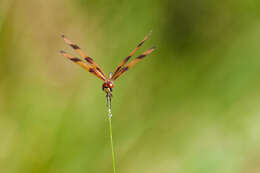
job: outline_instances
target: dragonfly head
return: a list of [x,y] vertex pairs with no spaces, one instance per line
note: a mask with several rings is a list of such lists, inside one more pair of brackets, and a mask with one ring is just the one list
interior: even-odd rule
[[107,81],[103,83],[102,87],[103,91],[104,91],[108,94],[109,92],[111,95],[112,91],[112,90],[114,86],[112,81]]

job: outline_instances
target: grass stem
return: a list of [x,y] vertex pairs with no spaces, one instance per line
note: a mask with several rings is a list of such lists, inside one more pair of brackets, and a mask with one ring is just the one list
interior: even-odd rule
[[112,119],[111,104],[111,95],[107,94],[107,98],[108,114],[109,125],[110,141],[111,151],[112,155],[112,159],[113,173],[116,173],[115,162],[115,156],[114,149],[113,140],[112,125]]

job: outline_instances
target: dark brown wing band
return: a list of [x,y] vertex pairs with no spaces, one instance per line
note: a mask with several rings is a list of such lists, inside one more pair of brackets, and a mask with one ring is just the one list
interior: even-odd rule
[[133,55],[143,44],[150,36],[152,32],[151,30],[150,32],[137,46],[124,60],[120,63],[116,69],[113,74],[113,76],[116,76],[117,74],[121,69],[129,60]]
[[145,57],[151,53],[152,53],[152,51],[156,48],[154,47],[151,48],[143,53],[137,57],[127,65],[121,68],[121,69],[117,74],[112,77],[112,80],[115,80],[125,72],[131,68],[133,66],[140,61]]
[[82,58],[90,64],[91,64],[92,68],[93,68],[97,69],[98,73],[99,73],[105,78],[107,78],[103,71],[98,64],[96,64],[94,60],[81,50],[81,48],[76,44],[72,42],[67,38],[63,35],[62,36],[62,37],[66,43],[76,51]]
[[69,59],[75,63],[79,65],[90,72],[91,73],[93,74],[103,81],[107,80],[103,77],[105,76],[100,75],[100,73],[98,73],[96,69],[91,67],[80,59],[71,55],[70,55],[64,51],[60,51],[61,54],[65,57]]

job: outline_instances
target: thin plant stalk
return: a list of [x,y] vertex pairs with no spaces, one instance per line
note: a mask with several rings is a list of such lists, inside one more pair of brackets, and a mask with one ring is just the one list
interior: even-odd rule
[[116,173],[115,162],[115,156],[114,149],[113,140],[112,125],[112,119],[111,104],[111,95],[109,94],[106,95],[107,99],[108,115],[109,125],[110,141],[111,151],[112,155],[112,159],[113,173]]

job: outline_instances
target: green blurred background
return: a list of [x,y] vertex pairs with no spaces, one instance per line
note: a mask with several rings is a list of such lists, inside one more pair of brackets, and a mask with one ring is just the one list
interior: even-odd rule
[[112,107],[117,170],[121,173],[254,173],[260,173],[260,67],[260,0],[254,0],[171,0],[154,1],[150,0],[115,1],[77,0],[73,1],[51,0],[0,0],[0,173],[91,173],[112,172],[105,93],[101,89],[102,82],[89,73],[60,55],[59,51],[63,49],[71,53],[76,54],[70,47],[66,45],[60,36],[64,34],[74,41],[102,67],[106,73],[112,71],[149,32],[154,31],[137,55],[154,45],[158,48],[150,55],[117,80],[113,94]]

